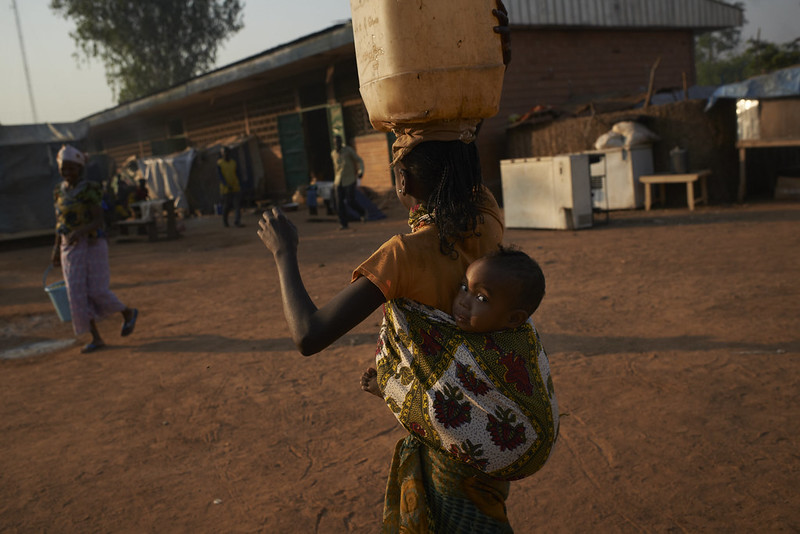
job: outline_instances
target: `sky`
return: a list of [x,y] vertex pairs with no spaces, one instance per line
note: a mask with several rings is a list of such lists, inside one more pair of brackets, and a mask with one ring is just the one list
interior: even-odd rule
[[[19,37],[11,0],[0,0],[0,124],[8,125],[41,122],[72,122],[116,105],[107,83],[103,66],[98,62],[77,61],[74,56],[78,49],[69,34],[75,27],[72,23],[54,14],[49,8],[50,0],[16,0],[32,89],[35,114],[29,96]],[[273,0],[245,0],[244,28],[220,47],[216,66],[220,67],[339,23],[350,18],[349,0],[296,0],[288,2]],[[754,37],[759,30],[762,39],[783,44],[800,36],[800,0],[744,0],[748,22],[743,30],[744,38]]]

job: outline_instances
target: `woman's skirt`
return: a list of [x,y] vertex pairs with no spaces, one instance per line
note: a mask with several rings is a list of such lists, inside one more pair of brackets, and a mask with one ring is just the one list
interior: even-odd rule
[[90,321],[100,319],[112,314],[123,311],[126,307],[110,289],[110,272],[108,258],[108,246],[105,238],[89,239],[83,238],[73,245],[65,244],[66,240],[62,238],[61,253],[61,263],[69,299],[74,331],[77,336],[90,332]]
[[505,502],[509,493],[510,482],[492,478],[459,461],[426,446],[415,437],[410,435],[396,445],[384,503],[382,534],[508,534],[513,532],[508,520]]

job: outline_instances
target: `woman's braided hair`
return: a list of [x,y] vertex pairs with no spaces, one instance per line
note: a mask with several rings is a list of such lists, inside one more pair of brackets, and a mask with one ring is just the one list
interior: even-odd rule
[[424,186],[430,193],[423,206],[427,212],[433,215],[438,231],[441,252],[446,255],[459,256],[453,247],[460,239],[476,234],[475,230],[482,217],[478,208],[483,200],[481,168],[477,149],[474,144],[457,141],[430,141],[421,143],[412,149],[402,160],[408,172]]

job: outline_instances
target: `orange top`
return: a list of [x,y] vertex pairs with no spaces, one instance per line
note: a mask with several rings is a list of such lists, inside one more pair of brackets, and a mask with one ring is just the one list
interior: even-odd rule
[[463,239],[454,244],[459,257],[447,256],[441,252],[437,228],[433,225],[427,225],[410,234],[396,235],[386,242],[354,271],[352,281],[362,276],[366,277],[380,289],[387,301],[397,298],[407,298],[450,313],[453,300],[469,264],[497,247],[502,241],[504,228],[499,206],[490,191],[484,187],[486,199],[480,209],[484,221],[479,220],[475,235]]

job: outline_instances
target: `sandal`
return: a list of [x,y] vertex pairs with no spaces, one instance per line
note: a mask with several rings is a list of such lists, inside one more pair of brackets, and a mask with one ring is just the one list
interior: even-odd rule
[[105,347],[105,343],[100,343],[90,342],[83,347],[80,352],[83,353],[90,353]]
[[125,337],[133,333],[136,323],[138,315],[138,309],[134,308],[132,310],[131,318],[123,323],[121,332],[121,336]]

